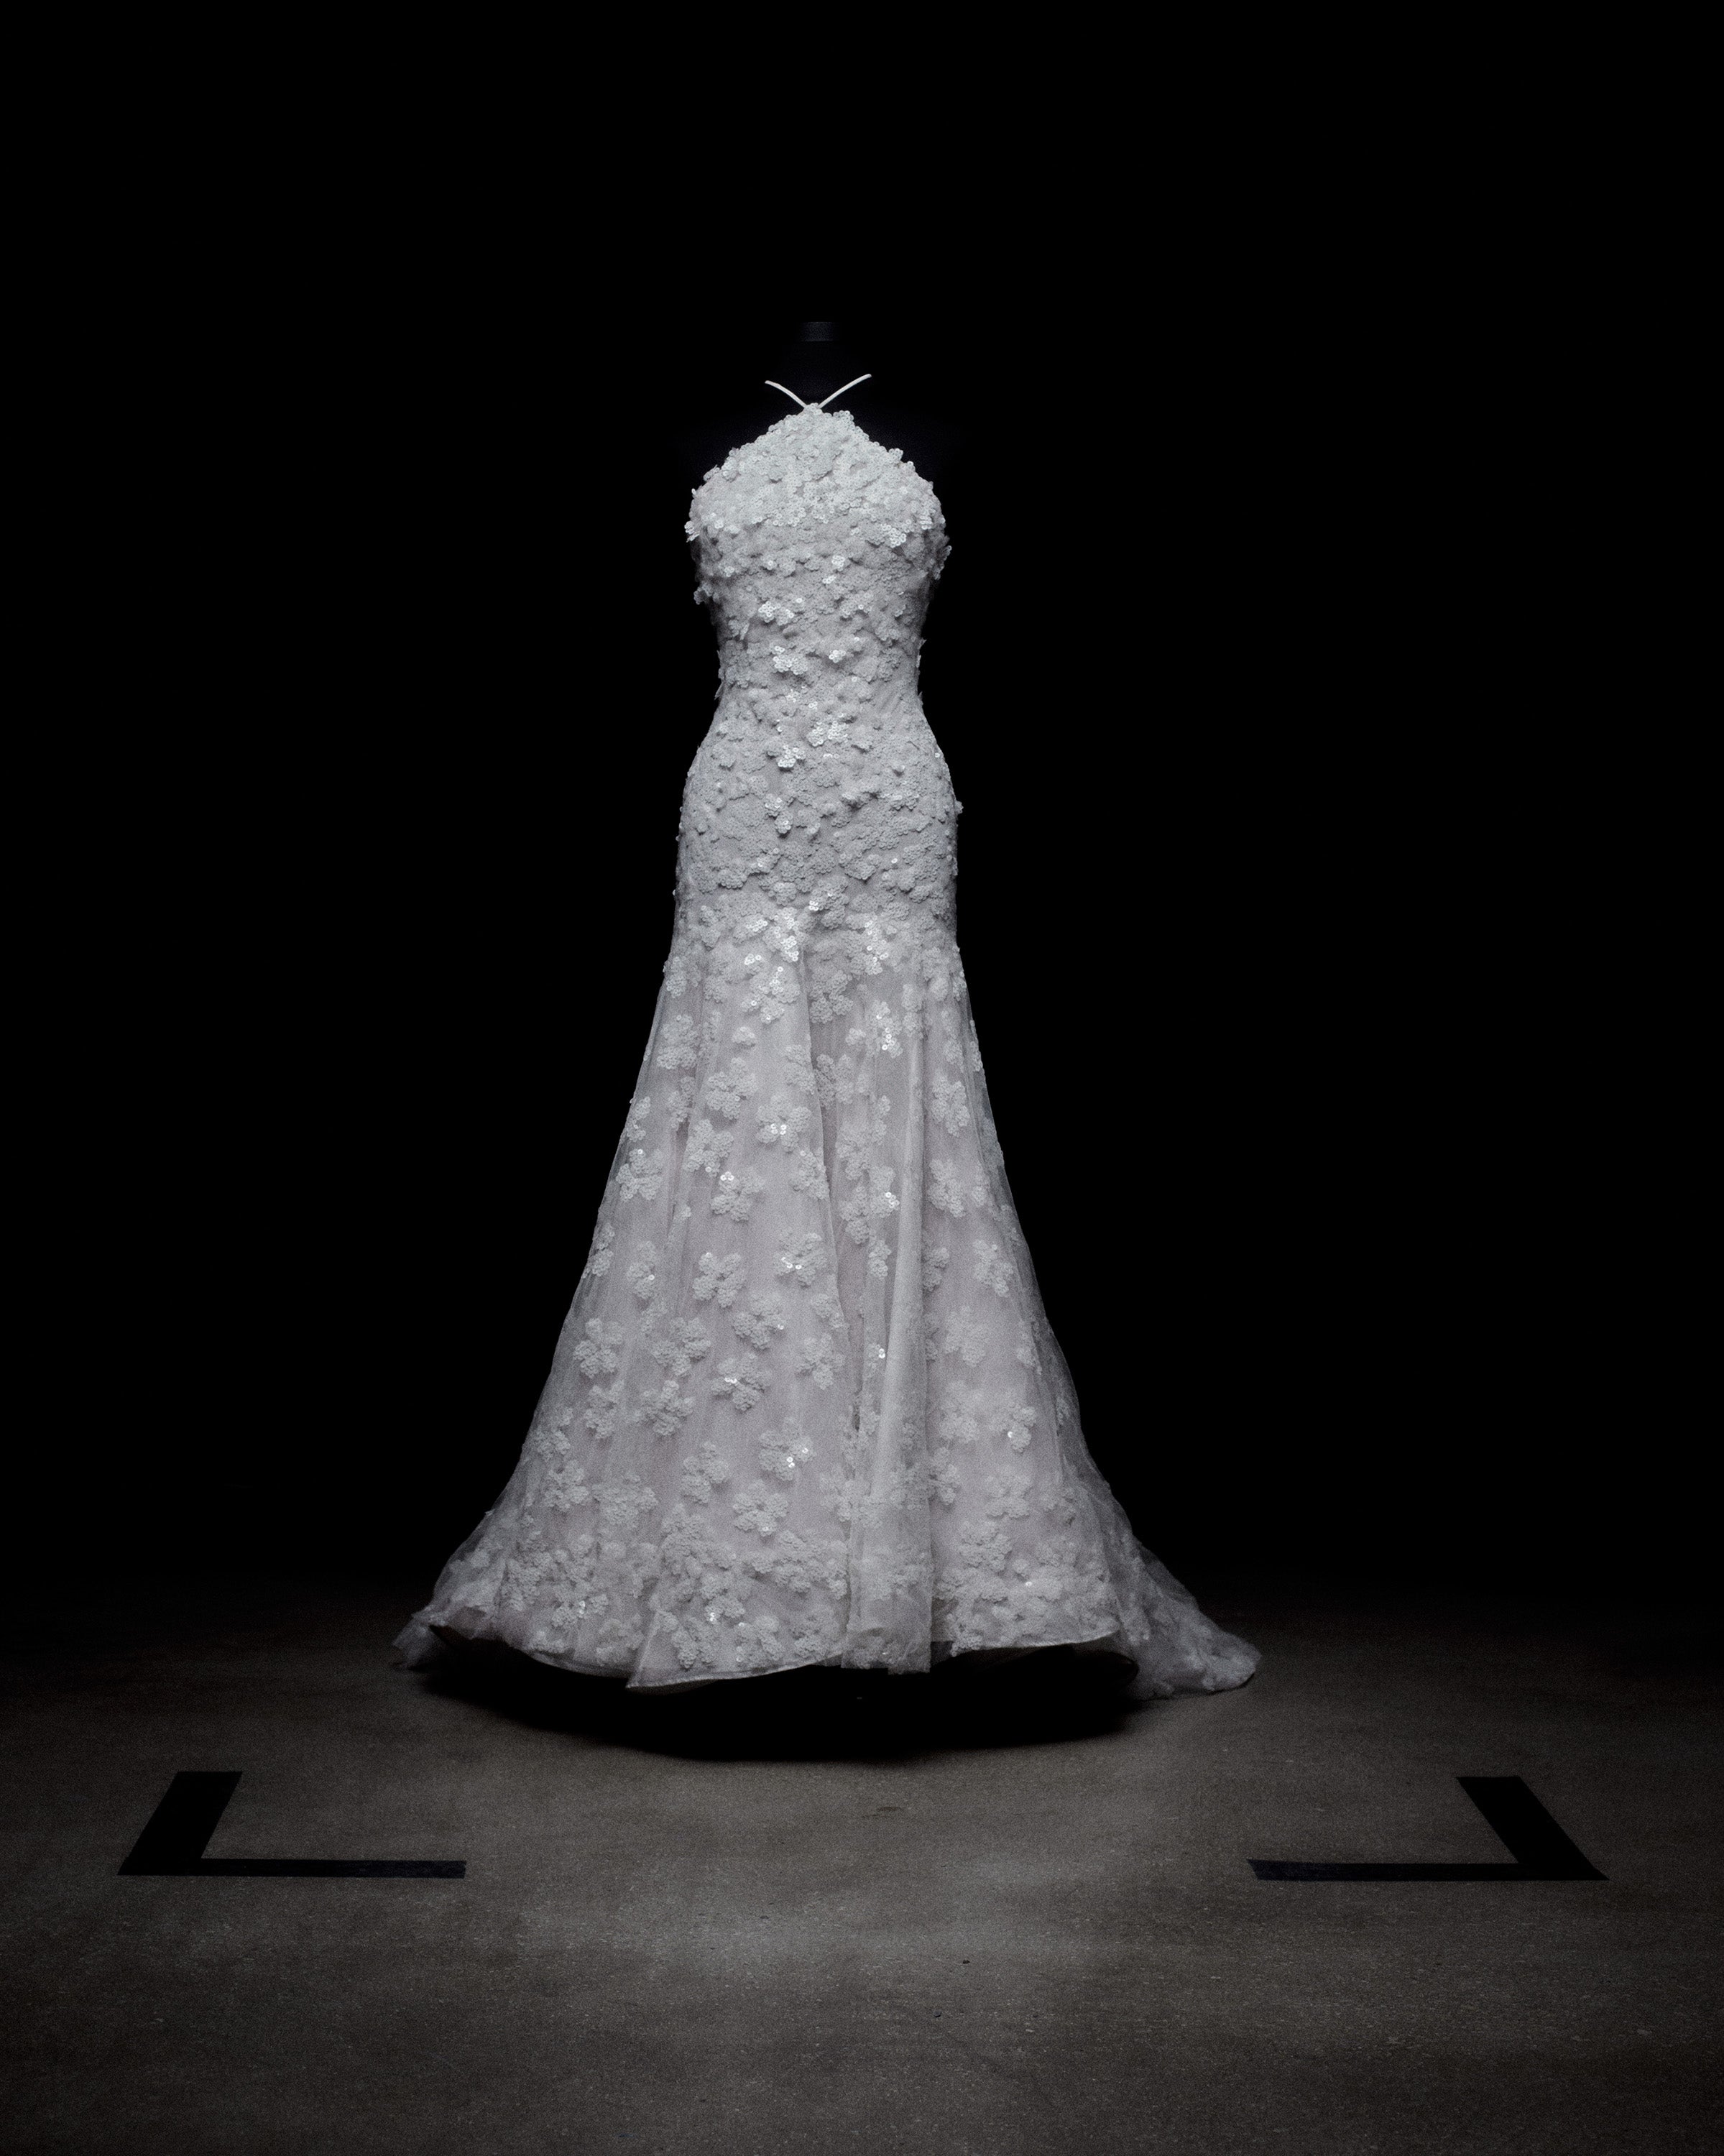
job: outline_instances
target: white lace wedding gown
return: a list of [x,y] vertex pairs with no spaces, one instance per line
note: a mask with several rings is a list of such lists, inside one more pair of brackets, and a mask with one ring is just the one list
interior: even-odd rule
[[1250,1676],[1256,1650],[1214,1626],[1135,1535],[1085,1447],[1068,1370],[1049,1328],[1003,1169],[952,926],[957,801],[916,692],[921,624],[947,549],[938,501],[913,467],[840,413],[808,406],[732,454],[695,491],[688,530],[721,641],[720,701],[684,793],[675,934],[652,1031],[590,1250],[529,1437],[510,1482],[397,1642],[410,1666],[434,1657],[443,1632],[507,1644],[545,1663],[658,1689],[809,1664],[916,1672],[955,1654],[1068,1643],[1131,1657],[1141,1694],[1233,1687]]

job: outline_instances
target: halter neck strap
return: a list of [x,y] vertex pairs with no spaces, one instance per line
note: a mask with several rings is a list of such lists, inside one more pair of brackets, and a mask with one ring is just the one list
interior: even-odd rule
[[773,381],[767,381],[764,385],[779,390],[793,402],[801,409],[824,410],[828,404],[872,377],[865,373],[834,391],[817,404],[802,399],[783,385]]

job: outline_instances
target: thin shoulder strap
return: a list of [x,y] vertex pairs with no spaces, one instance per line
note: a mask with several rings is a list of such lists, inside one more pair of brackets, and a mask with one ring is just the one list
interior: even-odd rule
[[812,404],[798,397],[782,384],[769,379],[764,385],[778,390],[790,398],[801,409],[823,410],[833,401],[872,377],[865,372],[833,393],[817,404]]

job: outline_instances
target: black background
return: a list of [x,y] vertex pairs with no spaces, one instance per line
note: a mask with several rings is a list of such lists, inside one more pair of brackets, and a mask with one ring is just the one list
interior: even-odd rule
[[23,813],[49,839],[27,908],[49,1021],[32,1035],[46,1081],[28,1141],[50,1193],[33,1279],[52,1384],[30,1447],[40,1481],[23,1551],[56,1565],[69,1535],[93,1568],[375,1565],[429,1579],[508,1475],[581,1265],[668,947],[679,791],[711,710],[716,664],[683,540],[690,426],[747,404],[802,316],[834,316],[891,396],[962,438],[940,485],[954,549],[930,620],[922,691],[962,799],[958,926],[1009,1174],[1096,1457],[1153,1548],[1188,1576],[1252,1563],[1456,1578],[1657,1581],[1687,1561],[1700,1532],[1680,1480],[1687,1413],[1672,1368],[1692,1306],[1653,1215],[1669,1191],[1668,1098],[1683,1055],[1647,932],[1659,813],[1623,743],[1647,690],[1638,547],[1621,520],[1623,438],[1595,424],[1599,374],[1565,363],[1580,330],[1560,276],[1393,218],[1314,243],[1287,234],[1219,275],[1159,254],[1102,280],[1034,264],[883,305],[875,287],[757,275],[747,305],[668,270],[654,298],[602,267],[541,275],[532,252],[389,222],[345,238],[281,205],[228,225],[214,210],[116,246],[51,454],[62,471],[40,547],[64,611],[49,698],[56,755]]

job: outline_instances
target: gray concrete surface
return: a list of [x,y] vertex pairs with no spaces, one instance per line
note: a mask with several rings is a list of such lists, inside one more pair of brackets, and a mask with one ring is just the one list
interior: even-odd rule
[[[1264,1647],[1264,1671],[1242,1692],[1130,1710],[1063,1709],[1059,1670],[959,1688],[798,1684],[754,1702],[634,1708],[608,1689],[481,1669],[442,1689],[391,1669],[386,1643],[422,1584],[212,1584],[108,1592],[71,1616],[10,1622],[12,1766],[4,1795],[6,2148],[14,2156],[494,2156],[584,2150],[1021,2156],[1067,2151],[1301,2156],[1583,2156],[1718,2148],[1718,1660],[1698,1618],[1671,1609],[1624,1615],[1259,1583],[1203,1586],[1216,1614]],[[1521,1774],[1609,1878],[1605,1884],[1288,1886],[1258,1882],[1247,1857],[1495,1860],[1504,1854],[1455,1782],[1457,1774]],[[177,1770],[243,1771],[211,1855],[464,1857],[464,1881],[120,1878],[117,1866]]]

